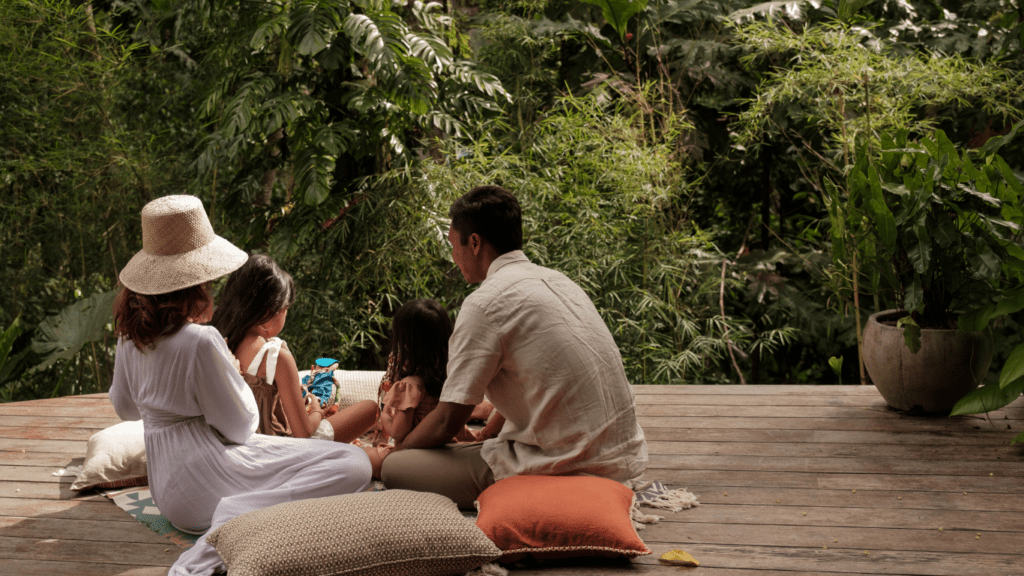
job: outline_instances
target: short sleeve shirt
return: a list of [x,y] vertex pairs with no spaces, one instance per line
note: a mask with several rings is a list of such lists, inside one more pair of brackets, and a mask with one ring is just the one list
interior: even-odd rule
[[448,377],[439,400],[468,405],[480,403],[486,395],[507,421],[497,438],[485,441],[481,453],[497,480],[520,474],[551,475],[594,475],[624,481],[642,475],[648,459],[645,437],[636,419],[634,394],[624,372],[620,353],[608,329],[587,294],[563,274],[531,263],[520,250],[497,257],[482,284],[462,305],[449,346]]

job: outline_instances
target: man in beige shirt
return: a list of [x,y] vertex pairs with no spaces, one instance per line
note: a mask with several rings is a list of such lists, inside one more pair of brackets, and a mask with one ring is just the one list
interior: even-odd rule
[[[450,210],[452,255],[467,282],[482,284],[462,305],[449,346],[448,376],[437,408],[421,422],[383,463],[382,478],[389,487],[435,492],[448,496],[464,508],[472,508],[476,496],[494,481],[516,475],[593,475],[626,482],[642,475],[648,459],[645,437],[635,417],[635,401],[615,342],[589,297],[563,274],[531,263],[522,251],[521,207],[513,195],[499,186],[480,186],[458,199]],[[481,443],[445,446],[486,395],[505,421],[496,437]]]

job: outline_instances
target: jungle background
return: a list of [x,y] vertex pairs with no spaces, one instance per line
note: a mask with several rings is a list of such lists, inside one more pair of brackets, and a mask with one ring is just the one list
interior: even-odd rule
[[[139,212],[146,202],[166,194],[193,194],[203,199],[216,231],[247,251],[271,254],[296,279],[298,296],[283,333],[301,366],[328,355],[347,369],[382,369],[391,311],[409,298],[435,297],[454,314],[468,292],[445,239],[447,210],[453,200],[476,184],[495,183],[514,191],[524,205],[525,251],[534,262],[565,272],[590,294],[618,343],[630,380],[639,384],[718,384],[727,383],[860,384],[856,318],[893,306],[894,296],[862,283],[851,290],[851,271],[833,259],[826,188],[843,178],[851,145],[893,128],[924,136],[940,128],[959,149],[972,150],[1002,136],[999,152],[1020,180],[1024,155],[1017,127],[1024,114],[1024,6],[1014,0],[825,0],[759,3],[742,0],[452,0],[436,3],[365,0],[6,0],[0,4],[0,251],[0,399],[10,401],[108,390],[115,359],[111,306],[120,269],[142,245]],[[1007,316],[995,328],[997,367],[1020,338],[1020,325]]]

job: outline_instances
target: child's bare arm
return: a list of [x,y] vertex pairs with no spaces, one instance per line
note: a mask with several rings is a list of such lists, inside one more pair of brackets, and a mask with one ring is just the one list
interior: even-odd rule
[[413,416],[415,409],[412,408],[396,412],[392,421],[392,429],[389,433],[396,442],[401,442],[413,428]]
[[430,412],[408,435],[406,439],[401,442],[396,442],[396,449],[423,448],[432,448],[442,446],[450,441],[458,431],[468,421],[474,407],[473,405],[464,405],[446,402],[440,402],[437,408]]
[[500,433],[505,422],[505,419],[499,412],[495,411],[482,429],[476,432],[476,441],[484,440],[497,437],[499,433]]
[[[294,358],[287,349],[282,349],[279,356],[275,374],[275,379],[284,412],[293,436],[297,438],[309,438],[316,430],[319,423],[323,416],[323,412],[318,402],[314,404],[307,404],[302,398],[301,383]],[[312,412],[319,412],[320,418],[313,416]]]
[[382,422],[385,431],[397,442],[401,442],[413,428],[414,414],[417,407],[426,395],[422,380],[417,376],[409,376],[393,384],[384,400],[385,407]]

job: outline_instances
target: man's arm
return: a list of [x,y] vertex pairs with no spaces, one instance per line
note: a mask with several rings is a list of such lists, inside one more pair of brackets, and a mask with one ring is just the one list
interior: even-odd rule
[[439,447],[451,442],[456,433],[468,422],[475,406],[448,402],[440,402],[437,407],[426,416],[403,440],[395,445],[397,449],[430,448]]

